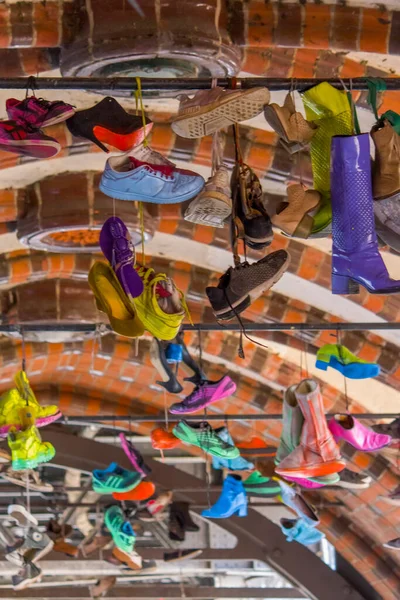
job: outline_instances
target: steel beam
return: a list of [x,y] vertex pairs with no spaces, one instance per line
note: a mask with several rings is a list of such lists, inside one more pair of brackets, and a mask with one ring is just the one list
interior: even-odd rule
[[[234,517],[217,522],[228,532],[236,536],[238,545],[255,560],[266,562],[301,589],[313,600],[337,600],[343,598],[347,600],[363,600],[362,595],[338,573],[332,570],[310,551],[301,545],[287,543],[279,527],[250,507],[247,518]],[[128,469],[132,466],[122,449],[62,432],[49,430],[46,434],[46,440],[54,444],[57,449],[56,457],[52,462],[66,468],[73,468],[89,472],[96,468],[105,468],[113,461]],[[146,458],[146,462],[152,470],[152,480],[166,490],[182,487],[204,489],[202,503],[207,503],[207,495],[204,482],[173,467]],[[199,502],[199,494],[177,493],[178,498],[187,501],[193,505]]]
[[[25,89],[29,87],[36,90],[54,89],[63,90],[80,90],[103,91],[112,94],[113,91],[126,91],[131,92],[137,90],[137,79],[133,77],[99,78],[48,77],[30,78],[0,78],[0,89]],[[290,91],[293,87],[293,80],[298,91],[305,90],[325,81],[329,82],[335,88],[343,90],[343,83],[349,88],[359,91],[368,91],[367,78],[342,79],[321,79],[299,78],[294,80],[289,78],[248,77],[248,78],[236,78],[236,85],[238,89],[247,89],[257,87],[266,87],[271,91]],[[208,89],[212,87],[213,80],[208,78],[169,79],[165,78],[141,78],[141,87],[143,92],[170,92],[184,90],[193,90]],[[383,78],[389,91],[395,91],[400,90],[400,82],[398,78],[392,77],[390,78]],[[231,88],[232,78],[217,78],[217,85],[224,88]]]

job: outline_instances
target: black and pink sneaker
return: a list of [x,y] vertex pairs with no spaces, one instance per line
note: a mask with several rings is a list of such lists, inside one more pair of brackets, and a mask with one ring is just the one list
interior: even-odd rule
[[0,121],[0,150],[16,153],[22,155],[29,156],[41,159],[50,158],[58,154],[61,149],[59,142],[55,139],[45,135],[41,132],[19,124],[14,121]]
[[64,121],[75,115],[75,110],[72,106],[61,101],[55,101],[53,102],[32,96],[21,101],[17,99],[11,98],[6,101],[6,109],[9,118],[22,125],[27,124],[36,129],[47,127]]

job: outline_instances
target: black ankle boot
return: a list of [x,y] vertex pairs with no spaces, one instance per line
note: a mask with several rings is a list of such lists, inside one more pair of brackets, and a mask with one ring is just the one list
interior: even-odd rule
[[183,524],[184,529],[189,532],[199,532],[199,526],[193,521],[189,511],[189,502],[184,502],[178,501],[172,503],[171,507],[175,514],[177,514],[179,519]]

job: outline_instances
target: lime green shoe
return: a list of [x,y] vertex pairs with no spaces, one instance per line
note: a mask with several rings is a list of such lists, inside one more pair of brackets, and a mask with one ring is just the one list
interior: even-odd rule
[[42,463],[49,462],[55,455],[55,450],[52,444],[48,442],[42,442],[39,432],[35,426],[32,426],[23,431],[18,431],[13,427],[8,434],[8,443],[12,456],[12,470],[17,471],[29,469],[33,469]]
[[184,443],[196,446],[200,448],[206,453],[219,458],[234,459],[240,456],[240,452],[238,448],[224,441],[218,436],[207,422],[202,422],[198,424],[189,425],[186,421],[182,420],[173,428],[173,434]]
[[328,237],[331,230],[330,226],[332,219],[332,210],[331,205],[330,198],[323,194],[321,194],[322,199],[319,208],[317,212],[313,218],[313,225],[310,237]]
[[268,477],[263,476],[258,470],[254,470],[251,474],[243,483],[246,492],[248,496],[263,497],[272,497],[280,494],[281,490],[280,486],[278,482]]
[[113,505],[106,510],[104,516],[104,522],[111,534],[115,545],[122,551],[128,553],[132,552],[135,544],[136,536],[129,521],[126,521],[120,506]]
[[336,344],[326,344],[318,350],[317,355],[316,368],[327,371],[329,366],[337,370],[347,378],[356,379],[363,379],[377,376],[380,372],[380,366],[375,363],[370,363],[359,358],[349,351],[345,346]]

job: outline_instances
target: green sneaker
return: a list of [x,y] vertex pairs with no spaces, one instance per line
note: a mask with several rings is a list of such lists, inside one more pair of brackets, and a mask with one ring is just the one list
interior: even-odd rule
[[337,344],[326,344],[317,351],[316,368],[327,371],[328,365],[337,370],[347,378],[356,379],[363,379],[377,376],[380,372],[380,366],[375,363],[370,363],[359,358],[350,352],[345,346]]
[[48,442],[42,442],[40,435],[36,427],[34,425],[23,431],[17,431],[13,427],[8,434],[8,443],[12,456],[12,470],[17,471],[29,469],[33,469],[42,463],[49,462],[55,455],[55,450],[52,444]]
[[239,449],[224,441],[216,434],[208,423],[204,421],[198,424],[190,425],[182,419],[173,429],[173,434],[184,443],[196,446],[200,448],[205,452],[211,455],[219,458],[234,459],[240,456]]
[[114,542],[117,547],[124,552],[128,553],[132,553],[135,543],[136,537],[130,522],[125,520],[124,514],[119,506],[113,505],[106,510],[104,516],[104,521],[106,526],[110,532]]
[[121,467],[116,463],[112,463],[104,470],[97,469],[93,470],[92,477],[92,486],[94,491],[100,494],[110,494],[116,492],[127,492],[132,490],[139,485],[142,479],[141,473],[129,471]]
[[275,496],[280,494],[281,490],[279,483],[268,477],[264,477],[258,470],[254,470],[251,474],[243,483],[246,493],[251,496],[260,497],[271,496]]

